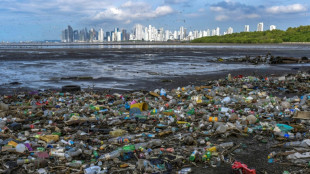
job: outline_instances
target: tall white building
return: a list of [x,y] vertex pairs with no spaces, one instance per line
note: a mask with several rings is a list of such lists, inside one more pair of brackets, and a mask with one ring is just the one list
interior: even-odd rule
[[250,31],[249,26],[250,25],[245,25],[244,30],[244,32],[249,32]]
[[211,36],[215,36],[216,34],[216,30],[214,28],[211,33]]
[[277,29],[276,28],[276,26],[274,25],[270,25],[270,31]]
[[233,32],[233,28],[231,27],[230,26],[227,30],[227,34],[232,34]]
[[122,39],[122,32],[116,32],[116,41],[120,42]]
[[211,36],[211,34],[210,29],[207,29],[207,36]]
[[263,22],[259,23],[258,23],[257,27],[257,31],[264,31],[264,26]]
[[166,41],[170,39],[170,32],[171,31],[167,30],[165,32],[165,39],[164,40]]
[[218,27],[217,26],[215,34],[216,36],[220,36],[220,28]]
[[135,40],[142,40],[143,38],[143,26],[140,24],[136,24],[135,27],[134,32],[135,30]]
[[104,32],[102,28],[99,30],[98,37],[99,42],[103,42],[104,40]]
[[183,26],[181,27],[180,28],[180,40],[184,40],[186,36],[186,30]]

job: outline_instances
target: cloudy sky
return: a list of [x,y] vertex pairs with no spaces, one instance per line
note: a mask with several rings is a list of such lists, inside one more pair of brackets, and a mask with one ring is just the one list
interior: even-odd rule
[[264,22],[266,30],[271,25],[276,25],[278,29],[286,30],[289,27],[294,27],[310,24],[310,0],[137,0],[34,0],[0,0],[0,41],[30,41],[50,39],[60,39],[61,31],[69,24],[75,29],[80,29],[85,27],[98,29],[102,28],[106,31],[113,30],[114,27],[124,28],[131,31],[134,25],[138,23],[146,26],[150,24],[158,28],[163,27],[164,29],[177,30],[180,26],[184,26],[188,30],[202,30],[220,27],[222,32],[229,27],[233,27],[235,32],[243,31],[244,25],[250,25],[250,30],[255,31],[258,22]]

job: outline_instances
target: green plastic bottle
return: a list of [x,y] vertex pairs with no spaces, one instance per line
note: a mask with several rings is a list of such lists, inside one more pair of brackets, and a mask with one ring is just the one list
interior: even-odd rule
[[194,150],[190,156],[189,160],[193,162],[195,160],[197,152],[197,150]]
[[194,115],[195,113],[195,109],[192,109],[188,111],[187,114],[190,115]]
[[209,151],[208,150],[206,154],[207,160],[210,160],[212,156],[212,153]]
[[93,152],[94,157],[97,158],[99,157],[98,153],[95,149]]
[[127,146],[123,146],[122,149],[125,153],[129,152],[133,152],[135,149],[135,145],[125,145]]

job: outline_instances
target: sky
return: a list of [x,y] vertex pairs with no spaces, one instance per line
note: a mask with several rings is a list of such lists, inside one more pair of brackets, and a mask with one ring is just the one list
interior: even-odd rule
[[244,30],[244,25],[250,25],[250,31],[256,30],[258,22],[264,22],[264,30],[269,29],[269,25],[276,25],[278,29],[285,30],[289,27],[296,27],[310,24],[310,0],[0,0],[0,41],[16,42],[21,41],[60,40],[62,30],[71,25],[73,29],[92,28],[98,29],[102,27],[104,31],[111,31],[114,27],[123,28],[132,31],[135,24],[141,24],[145,26],[151,25],[166,30],[179,30],[180,26],[187,28],[187,31],[213,29],[217,27],[221,27],[221,33],[227,30],[228,27],[232,27],[236,33]]

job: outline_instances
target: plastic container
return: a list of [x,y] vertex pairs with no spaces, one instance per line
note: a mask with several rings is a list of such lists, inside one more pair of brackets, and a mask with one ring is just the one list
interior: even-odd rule
[[23,144],[19,144],[15,147],[16,151],[16,152],[23,153],[26,151],[27,147]]
[[218,117],[209,117],[208,121],[211,122],[218,122]]
[[104,154],[99,157],[100,160],[107,160],[117,158],[120,156],[120,151],[118,150],[116,150],[109,153],[105,154]]
[[181,169],[181,170],[176,173],[178,174],[188,174],[192,172],[192,169],[190,168],[185,168]]
[[191,155],[190,154],[189,160],[193,162],[194,160],[195,162],[197,152],[199,151],[195,150],[194,150]]

